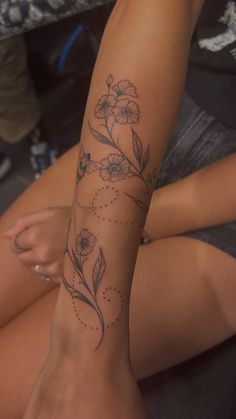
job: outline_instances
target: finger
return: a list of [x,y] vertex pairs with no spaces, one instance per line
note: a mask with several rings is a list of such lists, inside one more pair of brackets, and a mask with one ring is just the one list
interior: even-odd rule
[[30,268],[35,267],[33,266],[39,265],[45,267],[48,265],[44,263],[39,258],[33,251],[28,251],[18,255],[19,261],[25,265],[26,266]]
[[45,267],[50,265],[54,263],[54,262],[44,247],[40,248],[32,248],[31,250],[20,253],[18,253],[18,257],[20,261],[26,265],[31,266],[39,264]]
[[47,282],[51,281],[55,284],[60,284],[61,280],[61,270],[58,270],[57,262],[52,264],[48,265],[42,265],[38,264],[30,265],[28,266],[30,270],[34,272],[39,278],[44,280]]
[[24,264],[28,266],[33,266],[38,264],[43,266],[45,268],[51,266],[50,271],[47,271],[52,275],[57,275],[62,273],[63,265],[63,260],[61,259],[62,260],[55,259],[55,257],[51,255],[50,254],[45,246],[42,246],[38,247],[33,247],[27,251],[26,251],[19,253],[18,251],[18,259]]
[[31,266],[31,268],[35,273],[39,275],[48,277],[53,279],[57,279],[61,277],[62,275],[62,270],[59,266],[57,262],[46,265],[34,264],[36,265]]
[[46,272],[49,277],[56,280],[60,278],[61,278],[63,270],[63,264],[59,262],[55,262],[53,263],[52,263],[46,267]]
[[26,252],[32,249],[34,242],[33,238],[33,234],[34,232],[30,229],[28,230],[24,230],[23,232],[19,233],[11,238],[11,248],[14,253],[21,253]]
[[18,218],[13,226],[4,232],[4,237],[9,238],[9,239],[16,235],[20,234],[21,232],[42,220],[42,216],[45,217],[45,215],[44,210],[39,212],[30,214],[24,215]]
[[42,266],[37,264],[38,265],[36,265],[32,267],[31,266],[31,270],[36,274],[36,277],[48,284],[50,283],[51,286],[51,282],[52,282],[50,277],[46,275],[46,273],[42,271]]
[[33,213],[24,215],[18,218],[12,227],[11,227],[3,233],[3,237],[10,239],[15,236],[21,233],[26,229],[34,225],[35,224],[45,221],[50,216],[52,209],[47,208]]
[[17,235],[11,239],[11,244],[12,250],[16,253],[22,253],[27,251],[31,249],[29,248],[23,247],[19,242],[19,235]]

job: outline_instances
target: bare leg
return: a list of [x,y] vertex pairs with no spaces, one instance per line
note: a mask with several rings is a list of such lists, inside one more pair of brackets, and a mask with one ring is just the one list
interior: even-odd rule
[[21,264],[10,250],[9,242],[2,238],[2,232],[14,223],[19,216],[37,210],[52,206],[66,206],[71,204],[73,192],[76,169],[77,157],[77,147],[74,147],[61,158],[38,180],[29,188],[19,198],[0,219],[0,264],[1,268],[0,279],[0,327],[1,327],[33,302],[52,289],[52,286],[48,286],[38,280],[38,278]]
[[[156,241],[147,246],[141,247],[139,252],[134,279],[131,300],[130,330],[131,334],[131,356],[136,376],[140,378],[159,371],[196,355],[233,335],[236,329],[236,312],[235,305],[236,283],[236,261],[232,258],[215,248],[197,240],[181,237],[176,237]],[[56,301],[57,289],[50,292],[31,306],[0,331],[0,369],[1,373],[0,390],[0,416],[6,419],[18,419],[21,415],[33,383],[45,359],[48,345],[50,323],[54,306]]]
[[147,376],[160,371],[195,356],[212,347],[233,335],[236,329],[236,309],[235,305],[236,281],[236,260],[212,246],[194,239],[179,236],[160,240],[142,248],[137,261],[131,303],[131,352],[135,371],[138,378]]

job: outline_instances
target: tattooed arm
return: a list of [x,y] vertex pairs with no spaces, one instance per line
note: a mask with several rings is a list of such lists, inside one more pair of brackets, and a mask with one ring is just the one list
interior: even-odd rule
[[149,0],[148,7],[140,0],[118,1],[105,32],[94,72],[87,104],[82,134],[76,186],[67,246],[65,252],[63,281],[52,326],[52,334],[48,359],[34,390],[24,419],[55,417],[75,419],[115,418],[141,419],[145,417],[138,390],[130,369],[128,319],[130,291],[141,229],[144,224],[156,175],[175,117],[184,81],[191,32],[192,12],[192,2],[188,0],[176,0],[170,4],[164,0]]

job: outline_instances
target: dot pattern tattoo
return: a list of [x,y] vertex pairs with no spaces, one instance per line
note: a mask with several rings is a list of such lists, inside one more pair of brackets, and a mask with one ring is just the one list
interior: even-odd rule
[[109,296],[109,294],[114,293],[112,294],[117,294],[120,299],[120,306],[118,314],[116,318],[111,322],[106,324],[106,327],[109,328],[115,325],[119,320],[122,314],[124,307],[124,299],[118,289],[114,287],[107,287],[106,286],[105,291],[102,292],[103,296],[103,300],[107,301],[109,303],[111,302],[112,304],[112,295]]
[[[77,203],[78,207],[85,210],[89,210],[97,219],[111,223],[123,225],[130,225],[135,227],[142,228],[143,226],[143,215],[140,221],[136,221],[121,219],[112,218],[112,217],[104,215],[104,210],[115,203],[119,199],[120,195],[118,188],[108,186],[99,187],[92,197],[90,205],[85,205],[80,202],[77,197]],[[129,194],[124,194],[127,195]]]

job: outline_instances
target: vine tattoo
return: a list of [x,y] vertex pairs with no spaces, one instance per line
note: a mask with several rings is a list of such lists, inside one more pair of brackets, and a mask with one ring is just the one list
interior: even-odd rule
[[[150,145],[144,148],[139,136],[133,126],[139,123],[141,116],[140,108],[137,103],[138,93],[133,83],[128,80],[121,80],[115,83],[113,76],[109,75],[106,81],[106,91],[98,101],[94,109],[94,122],[88,121],[88,126],[93,138],[109,148],[104,157],[98,161],[94,160],[90,153],[86,151],[84,146],[80,144],[80,153],[77,174],[77,184],[96,171],[102,183],[88,198],[88,202],[81,202],[77,195],[75,204],[82,209],[89,211],[100,220],[113,223],[126,224],[139,227],[143,225],[144,216],[148,210],[148,205],[156,181],[157,171],[156,167],[149,171],[148,166],[150,159]],[[104,250],[98,243],[98,238],[85,227],[78,233],[76,222],[76,212],[74,207],[71,225],[74,225],[74,238],[72,246],[68,241],[65,253],[73,269],[73,276],[69,280],[63,274],[63,281],[65,288],[70,295],[72,299],[75,312],[81,324],[85,327],[100,332],[99,340],[95,350],[102,344],[106,328],[110,328],[118,322],[122,313],[124,305],[124,299],[119,289],[104,283],[107,266]],[[116,204],[121,197],[127,200],[132,207],[133,203],[138,210],[137,215],[141,219],[133,220],[125,219],[125,214],[116,218],[117,211],[106,211],[106,208]],[[119,183],[132,178],[137,179],[144,187],[144,193],[142,199],[135,197],[131,190],[121,191]],[[129,139],[128,144],[130,148],[127,154],[127,146],[125,151],[120,143],[118,135],[120,126],[126,126],[125,134]],[[90,319],[91,325],[83,316],[82,305],[86,306],[95,315],[96,321]],[[113,303],[116,308],[110,317],[106,311],[106,306]]]
[[[102,95],[95,107],[94,112],[95,118],[101,121],[100,128],[96,129],[89,120],[88,124],[90,131],[95,139],[113,149],[105,158],[98,162],[91,159],[90,153],[87,153],[82,145],[77,175],[77,182],[81,181],[85,174],[90,174],[97,170],[103,181],[115,183],[134,177],[138,178],[144,185],[147,198],[149,200],[155,185],[157,170],[155,167],[151,173],[145,174],[150,157],[150,149],[149,145],[144,151],[142,143],[136,131],[131,126],[131,139],[133,159],[130,159],[122,149],[117,138],[115,138],[114,129],[116,125],[126,125],[130,126],[136,124],[140,121],[140,110],[138,104],[133,100],[138,97],[136,87],[128,80],[122,80],[115,84],[112,75],[109,75],[106,81],[107,89],[107,93]],[[146,213],[148,209],[147,203],[129,194],[126,194],[136,205]],[[103,132],[99,129],[103,127]]]
[[[73,281],[70,283],[63,274],[63,282],[66,289],[71,296],[74,303],[74,300],[78,300],[91,308],[96,314],[100,328],[100,338],[95,350],[99,348],[103,340],[105,328],[109,328],[115,324],[119,319],[122,312],[124,303],[123,298],[119,290],[113,287],[107,287],[102,292],[102,298],[109,303],[111,300],[111,295],[116,295],[119,300],[119,307],[117,317],[111,321],[106,323],[98,300],[98,294],[106,268],[106,263],[103,250],[99,247],[98,255],[95,260],[92,271],[92,278],[88,278],[85,272],[85,264],[90,259],[96,245],[97,239],[88,229],[82,229],[76,239],[75,248],[70,251],[68,245],[65,250],[65,252],[69,257],[74,269]],[[76,305],[75,303],[74,306],[76,314],[83,326],[88,327],[92,330],[94,329],[99,330],[99,327],[95,327],[82,320]],[[75,282],[75,278],[77,278],[76,284]]]

